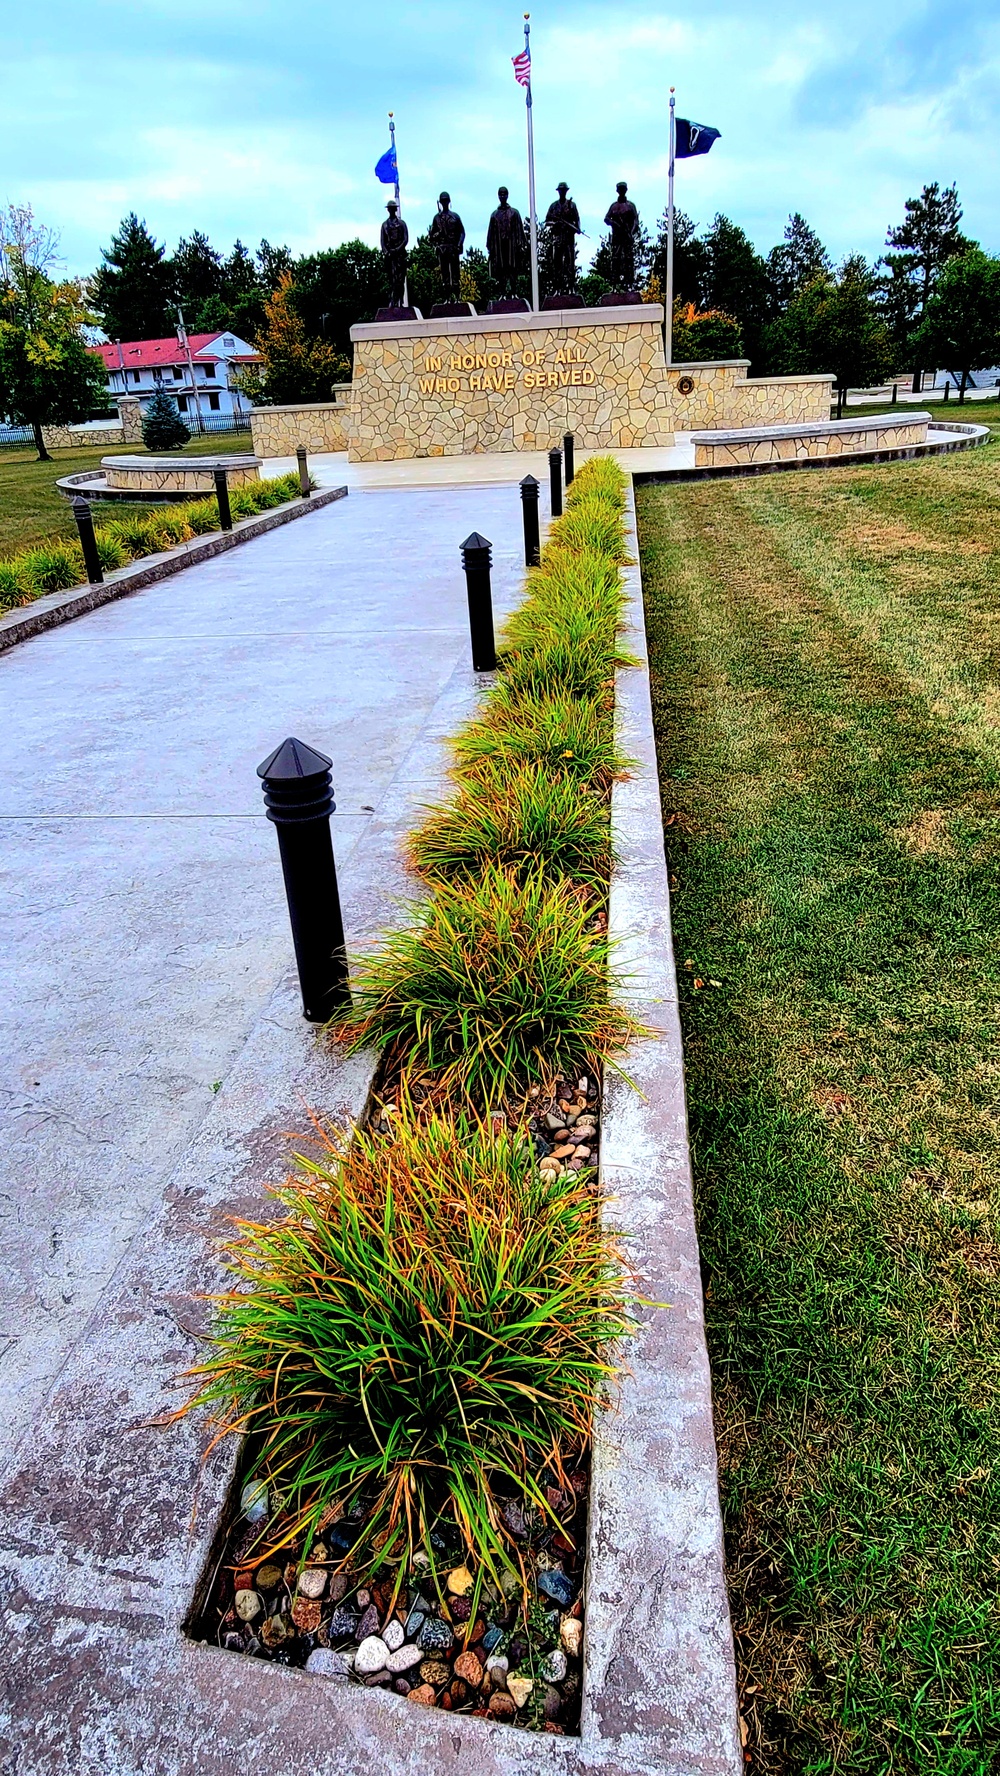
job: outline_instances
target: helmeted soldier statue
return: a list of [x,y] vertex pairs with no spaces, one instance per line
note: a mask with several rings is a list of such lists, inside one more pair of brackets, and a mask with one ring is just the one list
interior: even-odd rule
[[382,224],[380,240],[390,286],[390,303],[393,308],[404,306],[407,269],[408,226],[398,214],[398,205],[393,199],[386,204],[388,215],[386,221]]
[[443,301],[457,301],[459,297],[459,262],[465,238],[465,231],[460,216],[450,208],[450,195],[445,191],[440,194],[438,211],[431,223],[429,231],[429,240],[438,258],[441,276]]
[[576,204],[568,195],[568,185],[561,181],[557,187],[559,198],[550,205],[545,218],[545,225],[549,232],[550,243],[550,268],[554,294],[570,294],[576,290],[576,262],[575,237],[581,233],[579,213]]
[[514,287],[526,261],[525,232],[521,215],[509,202],[508,188],[502,185],[498,191],[499,205],[491,214],[487,237],[487,250],[491,275],[497,285],[501,297],[508,297],[514,294]]
[[627,197],[627,183],[621,180],[617,185],[618,199],[610,207],[605,218],[605,225],[611,229],[610,255],[612,288],[618,292],[629,292],[634,289],[636,273],[635,259],[636,243],[640,224],[637,208]]

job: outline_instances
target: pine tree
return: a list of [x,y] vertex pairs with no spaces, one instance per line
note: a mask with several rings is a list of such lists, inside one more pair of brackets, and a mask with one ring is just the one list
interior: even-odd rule
[[767,262],[772,308],[780,313],[807,284],[820,275],[829,275],[833,268],[828,254],[818,236],[797,211],[788,218],[783,243],[774,247],[768,255]]
[[924,187],[920,198],[905,200],[905,222],[888,230],[886,244],[896,249],[896,253],[884,255],[886,262],[891,268],[898,260],[913,279],[918,291],[917,308],[922,315],[937,276],[951,257],[966,251],[975,244],[962,234],[959,227],[963,212],[955,184],[942,191],[936,182]]
[[110,338],[127,341],[166,337],[172,330],[173,273],[162,246],[158,246],[143,222],[132,212],[122,223],[109,248],[102,249],[103,263],[90,281],[88,296],[101,317],[104,329]]
[[200,308],[214,297],[222,297],[224,281],[222,258],[202,231],[195,229],[189,238],[181,238],[171,263],[175,299],[186,312],[189,325],[194,326],[193,318]]
[[142,433],[145,446],[152,451],[167,451],[181,448],[190,438],[191,432],[179,414],[175,401],[165,389],[158,389],[149,402],[142,419]]

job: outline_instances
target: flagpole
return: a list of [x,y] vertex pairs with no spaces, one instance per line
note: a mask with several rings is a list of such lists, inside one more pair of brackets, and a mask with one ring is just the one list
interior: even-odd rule
[[[392,155],[396,176],[394,184],[394,194],[398,217],[402,218],[399,177],[398,172],[398,156],[396,152],[394,113],[390,110],[388,114]],[[408,288],[408,279],[404,276],[403,302],[405,307],[409,305]]]
[[535,195],[535,181],[533,135],[533,116],[530,65],[530,13],[524,13],[525,51],[529,58],[529,75],[526,91],[527,142],[532,296],[532,309],[538,311],[540,305],[539,284],[537,223]]
[[666,282],[664,328],[665,363],[669,366],[672,361],[672,330],[674,267],[674,183],[676,132],[675,109],[675,89],[671,86],[669,102],[668,213]]

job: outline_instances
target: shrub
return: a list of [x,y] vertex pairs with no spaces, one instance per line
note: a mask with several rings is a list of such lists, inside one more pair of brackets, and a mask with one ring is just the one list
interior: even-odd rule
[[218,1299],[212,1357],[193,1372],[200,1389],[192,1403],[212,1407],[220,1433],[246,1430],[259,1453],[252,1469],[283,1502],[282,1541],[305,1528],[311,1537],[332,1503],[369,1505],[365,1535],[386,1562],[423,1545],[433,1557],[430,1531],[437,1522],[496,1571],[513,1564],[494,1493],[516,1494],[551,1518],[542,1481],[562,1478],[563,1462],[587,1441],[598,1396],[614,1374],[608,1347],[631,1330],[616,1239],[602,1227],[599,1197],[584,1174],[541,1179],[530,1144],[466,1118],[430,1118],[417,1127],[404,1115],[389,1142],[359,1129],[346,1150],[333,1145],[274,1194],[288,1213],[274,1224],[240,1223],[229,1265],[236,1287]]
[[458,1088],[480,1105],[495,1104],[507,1094],[573,1066],[594,1067],[627,1042],[635,1028],[628,1015],[610,1004],[607,938],[595,931],[590,897],[564,880],[550,882],[539,868],[522,881],[493,864],[484,864],[476,880],[439,886],[429,904],[419,907],[413,928],[390,933],[382,950],[360,964],[354,976],[354,1006],[342,1029],[357,1049],[368,1044],[396,1052],[405,1065],[436,1072],[446,1088]]
[[180,415],[173,397],[163,388],[154,394],[147,407],[142,420],[142,436],[146,448],[151,451],[169,451],[181,448],[191,437],[190,430]]
[[541,867],[551,875],[564,875],[596,887],[607,884],[611,865],[609,814],[606,801],[568,775],[552,775],[542,763],[526,764],[513,771],[503,758],[465,783],[451,805],[435,810],[409,841],[410,862],[431,882],[479,872],[485,862],[494,862],[519,876]]

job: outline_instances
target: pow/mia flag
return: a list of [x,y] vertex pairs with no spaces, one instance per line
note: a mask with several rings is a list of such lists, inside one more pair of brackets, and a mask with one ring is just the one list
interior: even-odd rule
[[686,158],[708,153],[720,133],[717,129],[677,117],[675,125],[675,158]]

